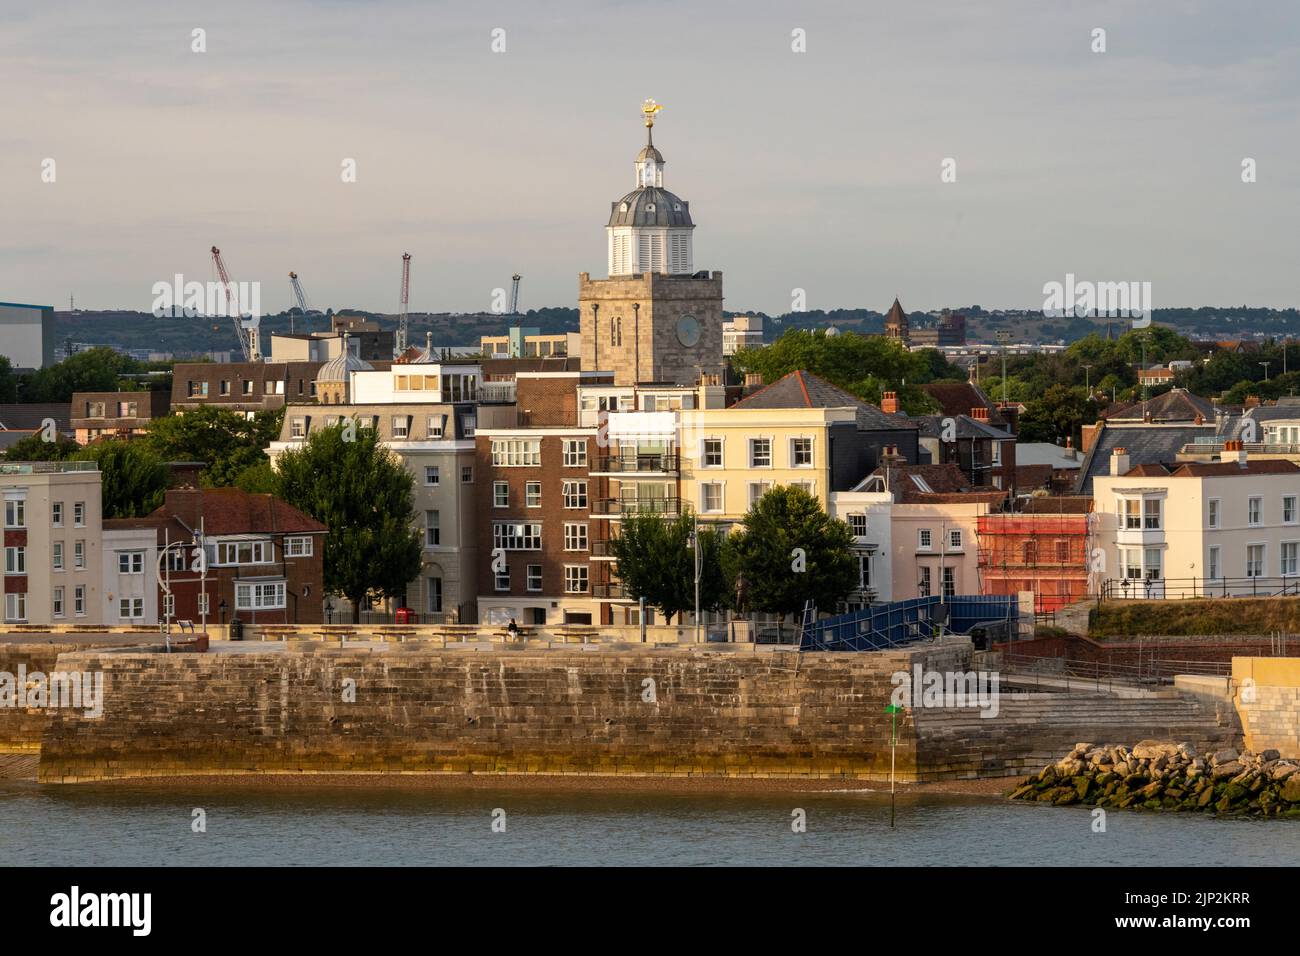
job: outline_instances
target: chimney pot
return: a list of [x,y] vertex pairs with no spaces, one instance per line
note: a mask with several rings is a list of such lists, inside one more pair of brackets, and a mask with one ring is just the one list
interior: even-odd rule
[[1112,451],[1110,475],[1115,476],[1119,476],[1129,472],[1129,456],[1126,448],[1121,447],[1117,447]]
[[881,410],[887,414],[896,414],[899,410],[899,405],[896,391],[885,391],[882,393]]

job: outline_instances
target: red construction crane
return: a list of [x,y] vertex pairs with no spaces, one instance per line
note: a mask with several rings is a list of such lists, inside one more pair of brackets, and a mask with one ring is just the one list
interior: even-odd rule
[[225,294],[228,312],[233,320],[244,361],[260,361],[260,354],[256,341],[256,325],[246,326],[241,319],[233,286],[218,247],[213,246],[210,251]]
[[402,259],[403,264],[402,269],[400,308],[395,344],[395,356],[399,356],[407,349],[408,335],[408,312],[410,263],[411,257],[409,253],[404,253]]

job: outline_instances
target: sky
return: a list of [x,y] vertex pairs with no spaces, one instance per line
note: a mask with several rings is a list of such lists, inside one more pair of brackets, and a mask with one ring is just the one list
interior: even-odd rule
[[[289,270],[297,271],[313,306],[397,311],[402,252],[412,254],[411,311],[484,311],[516,271],[523,275],[520,307],[576,306],[578,272],[605,276],[609,204],[633,188],[633,160],[645,138],[638,107],[649,96],[661,103],[654,139],[666,158],[665,186],[692,204],[696,269],[722,270],[727,309],[785,313],[800,289],[809,309],[945,307],[1042,308],[1044,283],[1078,279],[1151,282],[1154,306],[1297,305],[1295,250],[1300,196],[1300,3],[1274,2],[963,0],[956,2],[478,2],[78,2],[0,0],[0,301],[149,310],[156,281],[213,279],[209,247],[219,245],[234,280],[261,282],[263,312],[290,306]],[[1242,182],[1244,159],[1254,159],[1256,182]],[[955,160],[955,182],[941,181],[944,160]],[[342,166],[355,160],[356,182],[343,182]],[[193,30],[203,29],[206,52],[194,52]],[[1105,30],[1105,52],[1094,52],[1094,30]]]

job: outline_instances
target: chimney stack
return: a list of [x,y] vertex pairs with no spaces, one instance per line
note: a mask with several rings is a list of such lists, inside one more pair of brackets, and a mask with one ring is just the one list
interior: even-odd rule
[[1237,439],[1233,439],[1225,442],[1219,459],[1223,462],[1229,462],[1236,461],[1241,468],[1245,469],[1248,465],[1248,455],[1246,450],[1242,441]]
[[988,423],[989,419],[989,411],[987,407],[981,406],[977,406],[970,409],[970,418],[983,423]]
[[1130,469],[1130,459],[1126,448],[1120,447],[1115,447],[1112,453],[1110,474],[1113,476],[1120,476],[1126,474]]
[[881,410],[887,414],[896,414],[899,410],[899,405],[896,391],[885,391],[882,393]]

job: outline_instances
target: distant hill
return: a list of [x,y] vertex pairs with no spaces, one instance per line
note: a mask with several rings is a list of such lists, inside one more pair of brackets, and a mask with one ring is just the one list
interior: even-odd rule
[[[55,313],[56,336],[61,348],[67,339],[77,343],[169,352],[180,355],[237,348],[231,321],[226,318],[160,319],[139,311],[64,311]],[[1300,311],[1242,307],[1156,308],[1153,319],[1189,338],[1210,340],[1289,335],[1300,337]],[[1023,310],[988,311],[977,305],[953,308],[967,317],[969,340],[992,343],[998,330],[1010,330],[1018,342],[1071,342],[1093,332],[1106,333],[1107,321],[1089,318],[1047,319],[1039,312]],[[477,344],[480,336],[504,334],[515,322],[514,317],[492,313],[418,313],[410,315],[411,341],[422,342],[426,331],[433,331],[436,345],[464,346]],[[818,310],[773,316],[758,312],[725,312],[763,316],[767,340],[772,340],[789,328],[816,329],[833,325],[840,330],[871,334],[883,333],[883,313],[868,309],[840,309],[827,311]],[[577,308],[549,307],[526,312],[520,323],[550,333],[579,331]],[[263,334],[281,331],[305,331],[302,316],[282,313],[262,318]],[[396,327],[396,315],[359,309],[339,309],[377,320],[385,328]],[[914,329],[935,323],[933,314],[909,313],[909,320]],[[313,331],[328,328],[328,315],[310,315],[306,323]],[[1126,320],[1114,320],[1116,335],[1126,329]]]
[[[66,341],[96,345],[107,345],[123,349],[145,349],[182,355],[238,349],[232,320],[226,317],[180,318],[156,318],[150,313],[135,311],[55,311],[56,338],[61,353]],[[476,345],[482,335],[504,334],[514,323],[514,317],[490,313],[417,313],[409,316],[411,340],[422,344],[426,331],[433,331],[436,345]],[[545,308],[525,313],[520,323],[547,333],[578,331],[578,309]],[[312,314],[304,321],[301,315],[280,314],[262,317],[261,328],[264,337],[273,332],[289,332],[291,324],[295,332],[325,330],[329,325],[328,315]],[[356,309],[341,309],[337,311],[363,315],[377,321],[385,328],[395,328],[398,319],[395,315]]]

